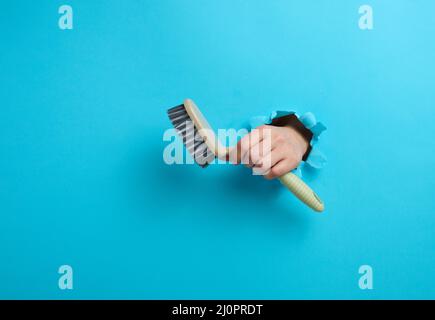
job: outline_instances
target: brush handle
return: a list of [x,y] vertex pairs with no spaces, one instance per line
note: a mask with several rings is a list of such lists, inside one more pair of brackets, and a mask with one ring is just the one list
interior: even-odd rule
[[315,192],[296,175],[290,172],[278,178],[282,184],[288,188],[293,194],[309,207],[318,212],[322,212],[324,209],[324,205],[320,198],[316,194]]

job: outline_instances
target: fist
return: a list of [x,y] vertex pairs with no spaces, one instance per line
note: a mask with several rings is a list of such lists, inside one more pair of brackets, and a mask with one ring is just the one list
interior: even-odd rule
[[267,125],[263,125],[251,131],[248,135],[244,136],[230,152],[229,156],[229,160],[236,164],[243,164],[252,169],[254,174],[258,175],[262,175],[267,179],[273,179],[281,176],[289,172],[297,167],[301,161],[308,147],[308,143],[296,130],[291,127],[279,127]]

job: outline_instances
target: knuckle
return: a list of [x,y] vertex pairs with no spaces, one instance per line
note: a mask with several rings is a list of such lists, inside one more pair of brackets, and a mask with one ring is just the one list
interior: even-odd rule
[[280,169],[278,168],[272,168],[270,174],[271,172],[271,176],[276,177],[280,175]]
[[272,159],[271,156],[268,155],[263,157],[262,156],[261,160],[260,160],[263,166],[266,167],[270,168],[272,163]]
[[249,149],[249,145],[246,143],[241,143],[240,148],[240,150],[242,154],[248,151]]
[[293,153],[289,153],[287,157],[287,161],[290,163],[296,163],[297,161],[296,157]]
[[283,135],[279,133],[279,135],[278,133],[275,137],[275,141],[279,143],[283,143],[285,140],[285,139]]
[[251,154],[250,158],[251,162],[255,163],[259,162],[260,158],[257,154]]
[[292,164],[294,163],[298,163],[299,162],[298,157],[293,151],[289,152],[288,151],[287,158],[286,156],[288,162]]

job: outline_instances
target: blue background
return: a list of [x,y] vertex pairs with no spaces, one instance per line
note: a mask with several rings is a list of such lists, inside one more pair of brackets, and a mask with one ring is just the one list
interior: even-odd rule
[[[435,2],[431,1],[368,1],[374,11],[374,31],[363,31],[358,28],[358,9],[365,1],[242,1],[238,0],[128,1],[11,1],[0,6],[0,298],[204,298],[288,299],[293,298],[435,298],[434,111]],[[163,161],[163,131],[171,127],[165,109],[181,103],[186,96],[194,99],[216,129],[236,126],[253,116],[267,114],[272,110],[312,111],[328,128],[318,146],[329,158],[325,170],[309,172],[304,178],[326,202],[326,212],[319,216],[303,206],[276,181],[270,182],[251,175],[247,168],[221,165],[203,169],[193,165],[167,166]],[[374,267],[374,290],[362,290],[358,286],[358,268],[365,263]],[[66,3],[74,8],[74,30],[58,29],[58,7]],[[65,263],[74,268],[74,290],[58,289],[58,268]]]

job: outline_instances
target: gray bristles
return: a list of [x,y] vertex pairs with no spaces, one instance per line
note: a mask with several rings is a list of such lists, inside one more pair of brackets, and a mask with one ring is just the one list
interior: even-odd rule
[[198,133],[196,128],[190,118],[183,104],[172,108],[167,111],[169,118],[177,132],[182,139],[185,146],[190,153],[197,164],[204,168],[215,159],[215,155],[209,150],[206,144],[202,138]]

